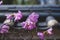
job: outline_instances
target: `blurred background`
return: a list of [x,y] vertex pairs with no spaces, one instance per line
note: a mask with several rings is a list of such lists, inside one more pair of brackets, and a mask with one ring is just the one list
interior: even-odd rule
[[50,5],[57,5],[55,4],[60,5],[60,0],[3,0],[3,4],[13,4],[24,5],[37,5],[35,4],[40,5],[45,5],[43,4],[47,5],[49,4]]

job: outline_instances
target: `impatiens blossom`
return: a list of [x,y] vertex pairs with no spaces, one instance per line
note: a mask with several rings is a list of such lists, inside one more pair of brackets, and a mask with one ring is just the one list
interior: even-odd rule
[[22,27],[23,28],[29,30],[31,30],[36,27],[36,23],[38,20],[39,15],[34,12],[30,15],[29,16],[26,21],[21,23]]
[[29,14],[28,20],[29,19],[33,22],[37,22],[39,20],[36,20],[40,17],[39,16],[37,13],[33,12],[30,16]]
[[47,30],[48,35],[49,34],[52,34],[52,30],[54,29],[51,28]]
[[0,30],[0,33],[7,33],[9,29],[9,27],[14,25],[14,22],[20,20],[22,17],[22,15],[20,11],[17,12],[19,13],[15,13],[10,15],[6,15],[7,17],[5,21],[3,23]]
[[22,28],[29,30],[31,30],[36,27],[35,23],[34,23],[29,20],[26,21],[21,23],[22,24]]
[[9,29],[9,27],[14,25],[14,23],[12,19],[6,19],[3,23],[0,30],[0,33],[8,33]]
[[3,2],[4,1],[0,1],[0,6]]
[[20,20],[22,17],[22,12],[21,11],[17,11],[19,12],[14,14],[15,20],[16,22],[16,20]]
[[19,12],[9,15],[5,15],[7,16],[7,19],[12,19],[10,18],[14,17],[14,21],[17,21],[21,19],[22,18],[22,14],[21,11],[17,11]]
[[5,24],[6,25],[2,25],[0,32],[1,33],[8,33],[9,29],[9,26]]
[[38,32],[37,35],[41,40],[44,40],[44,33],[42,32]]
[[38,32],[37,35],[37,37],[38,35],[41,40],[44,40],[44,35],[45,37],[46,33],[49,35],[53,34],[52,33],[52,30],[54,29],[50,28],[49,29],[43,32]]
[[14,14],[12,14],[8,15],[10,14],[6,15],[7,16],[6,19],[11,19],[13,15],[14,18]]

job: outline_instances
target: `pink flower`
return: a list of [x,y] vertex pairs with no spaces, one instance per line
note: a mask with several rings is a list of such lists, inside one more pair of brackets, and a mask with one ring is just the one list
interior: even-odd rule
[[32,22],[28,20],[29,21],[23,22],[20,24],[24,27],[21,27],[28,30],[31,30],[37,26]]
[[33,12],[31,15],[30,14],[28,18],[32,21],[35,22],[39,21],[37,20],[39,17],[39,15],[37,13]]
[[54,29],[51,28],[47,30],[47,33],[51,35],[52,34],[52,30]]
[[26,21],[21,23],[22,27],[23,28],[28,30],[32,30],[32,29],[36,28],[36,23],[38,20],[39,15],[34,12],[30,15],[29,16]]
[[21,11],[17,11],[19,12],[13,14],[7,15],[6,14],[7,18],[7,19],[11,19],[14,18],[14,21],[17,21],[21,19],[22,18],[22,14]]
[[9,27],[8,25],[3,25],[0,31],[0,33],[8,33]]
[[22,17],[22,12],[20,11],[17,12],[19,13],[14,13],[15,21],[18,20],[20,20]]
[[44,40],[44,33],[40,32],[37,33],[37,34],[41,40]]
[[3,2],[4,1],[0,1],[0,6]]
[[9,14],[5,15],[8,17],[5,18],[10,19],[11,19],[13,14]]

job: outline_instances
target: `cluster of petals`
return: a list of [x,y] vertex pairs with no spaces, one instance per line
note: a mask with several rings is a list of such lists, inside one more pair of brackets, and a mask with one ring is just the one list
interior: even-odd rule
[[0,33],[8,33],[9,29],[9,25],[3,24],[0,30]]
[[14,21],[17,21],[21,19],[22,17],[22,12],[20,11],[16,12],[18,13],[14,13],[10,15],[6,15],[8,20],[9,19],[10,19],[14,17]]
[[34,12],[30,15],[29,16],[26,21],[25,21],[21,23],[22,27],[23,28],[27,30],[31,30],[35,28],[36,28],[36,22],[38,21],[39,15],[36,13]]

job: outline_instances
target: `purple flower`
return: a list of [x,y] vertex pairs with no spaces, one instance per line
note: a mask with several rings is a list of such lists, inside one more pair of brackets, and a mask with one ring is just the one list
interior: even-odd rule
[[17,21],[21,19],[22,18],[22,14],[21,11],[18,11],[18,13],[10,14],[11,15],[6,15],[7,17],[7,19],[11,19],[13,16],[15,18],[14,21]]
[[44,40],[44,33],[40,32],[37,33],[37,34],[41,40]]
[[38,20],[38,16],[39,18],[38,14],[34,13],[33,13],[30,15],[29,16],[26,21],[21,23],[22,27],[23,28],[29,30],[31,30],[36,27],[36,23]]
[[8,14],[6,15],[7,17],[5,18],[9,19],[13,18],[11,17],[15,15],[13,14]]
[[22,12],[20,11],[17,12],[19,13],[14,14],[15,20],[16,22],[16,20],[20,20],[22,17]]
[[52,34],[52,30],[54,29],[51,28],[47,30],[47,33],[51,35]]
[[0,33],[7,33],[9,29],[9,26],[7,25],[3,25],[0,31]]
[[32,21],[35,22],[39,21],[37,20],[39,17],[39,15],[37,13],[33,12],[31,15],[30,14],[28,18]]
[[3,2],[4,1],[0,1],[0,6]]
[[29,21],[23,22],[21,23],[22,27],[23,28],[29,30],[31,30],[36,27],[35,23],[32,22],[28,20]]

